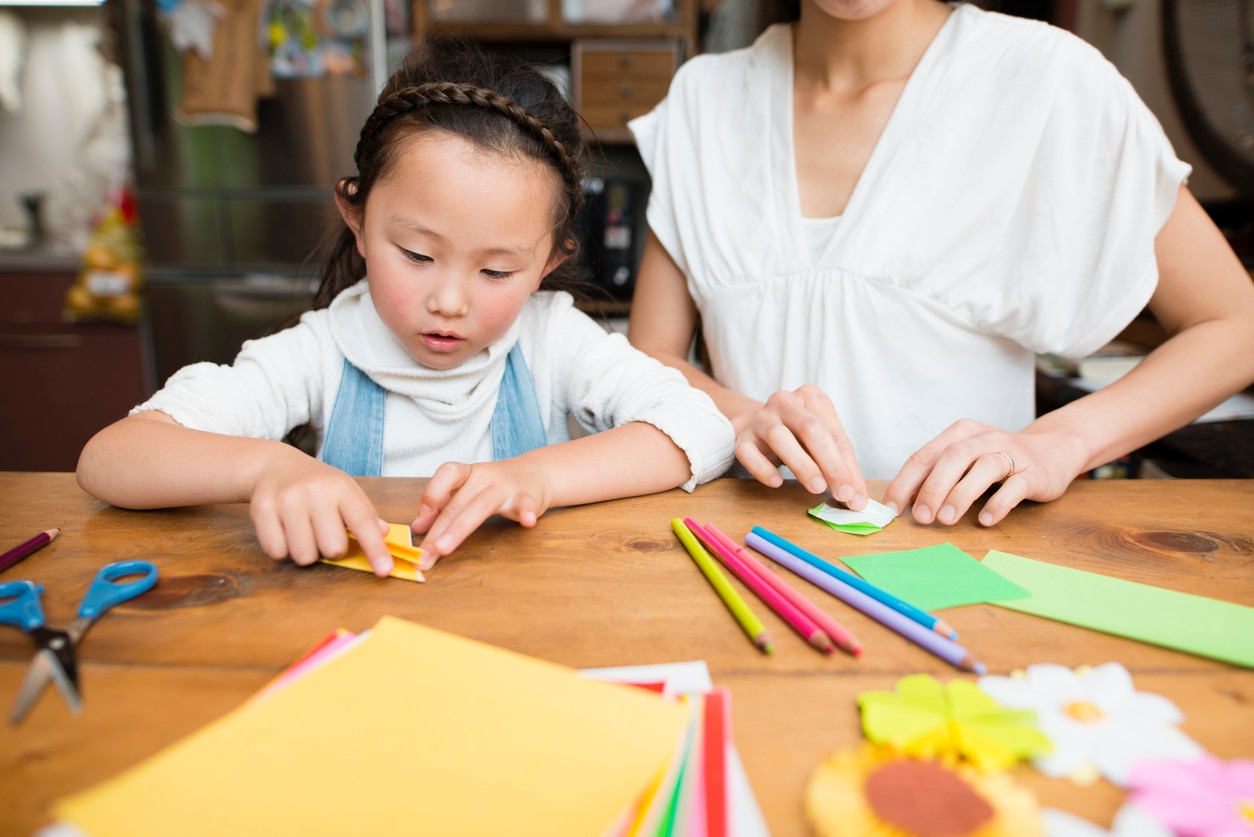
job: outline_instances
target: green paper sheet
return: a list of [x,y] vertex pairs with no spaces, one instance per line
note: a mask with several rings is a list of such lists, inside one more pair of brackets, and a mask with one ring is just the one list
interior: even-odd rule
[[1037,561],[994,550],[985,556],[983,565],[1032,591],[1028,598],[993,603],[999,606],[1247,667],[1254,668],[1254,608]]
[[952,544],[945,544],[910,550],[844,557],[840,559],[868,582],[925,611],[932,611],[969,604],[992,602],[1029,596],[1029,591],[999,575]]

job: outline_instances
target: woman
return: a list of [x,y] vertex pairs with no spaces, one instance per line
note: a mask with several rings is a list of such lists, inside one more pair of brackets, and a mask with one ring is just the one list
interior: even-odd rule
[[[1177,159],[1156,120],[1113,66],[1080,39],[1046,24],[932,0],[804,0],[797,23],[772,26],[747,50],[698,57],[681,67],[663,104],[631,125],[653,180],[647,242],[634,294],[629,335],[631,343],[684,372],[734,422],[739,463],[764,484],[780,485],[782,464],[813,493],[827,492],[856,510],[867,503],[865,478],[891,479],[883,501],[923,523],[954,523],[994,485],[978,519],[992,526],[1023,500],[1046,501],[1060,496],[1075,477],[1180,427],[1254,380],[1254,285],[1221,234],[1184,185],[1190,168]],[[1081,358],[1109,341],[1147,304],[1171,337],[1120,381],[1036,419],[1033,362],[1038,351]],[[710,358],[708,373],[687,360],[697,324]]]

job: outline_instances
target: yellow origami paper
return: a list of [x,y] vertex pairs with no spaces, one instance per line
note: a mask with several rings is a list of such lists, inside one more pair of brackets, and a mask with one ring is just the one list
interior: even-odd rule
[[[394,559],[394,566],[389,576],[423,583],[426,579],[417,565],[424,551],[412,545],[412,532],[407,524],[389,524],[389,531],[385,538],[385,543]],[[339,559],[320,559],[322,562],[351,569],[373,573],[373,569],[355,537],[349,532],[349,548],[347,554]]]
[[1036,727],[1034,712],[1006,709],[969,681],[955,680],[943,685],[928,675],[920,674],[906,677],[897,683],[894,692],[868,691],[859,695],[864,734],[874,743],[888,745],[905,754],[921,758],[936,758],[953,761],[965,760],[982,770],[1007,769],[1018,761],[1051,750],[1050,740]]

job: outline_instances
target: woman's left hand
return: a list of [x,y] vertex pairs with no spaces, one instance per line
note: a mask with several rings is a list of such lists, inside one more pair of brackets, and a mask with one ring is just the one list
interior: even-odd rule
[[930,524],[936,521],[948,525],[958,522],[989,488],[1000,484],[979,512],[979,522],[985,526],[995,525],[1023,500],[1045,502],[1061,497],[1080,470],[1082,457],[1077,444],[1054,433],[1026,430],[1015,433],[1000,430],[969,419],[961,419],[912,455],[885,491],[884,502],[901,511],[912,505],[912,514],[919,523]]

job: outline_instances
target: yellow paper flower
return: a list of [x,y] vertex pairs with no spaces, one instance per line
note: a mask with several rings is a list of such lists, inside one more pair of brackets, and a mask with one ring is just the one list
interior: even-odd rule
[[814,770],[806,790],[806,812],[811,825],[819,837],[1039,837],[1043,833],[1036,799],[1030,791],[1015,784],[1006,773],[982,773],[963,763],[954,766],[902,756],[884,748],[865,745],[860,749],[835,752]]
[[950,761],[967,760],[981,770],[1008,769],[1021,759],[1048,752],[1051,747],[1049,739],[1036,727],[1035,716],[1031,711],[1007,709],[970,682],[955,680],[943,685],[929,675],[919,674],[900,679],[893,692],[867,691],[858,696],[865,736],[876,744],[889,745],[904,754],[924,758],[938,758]]

